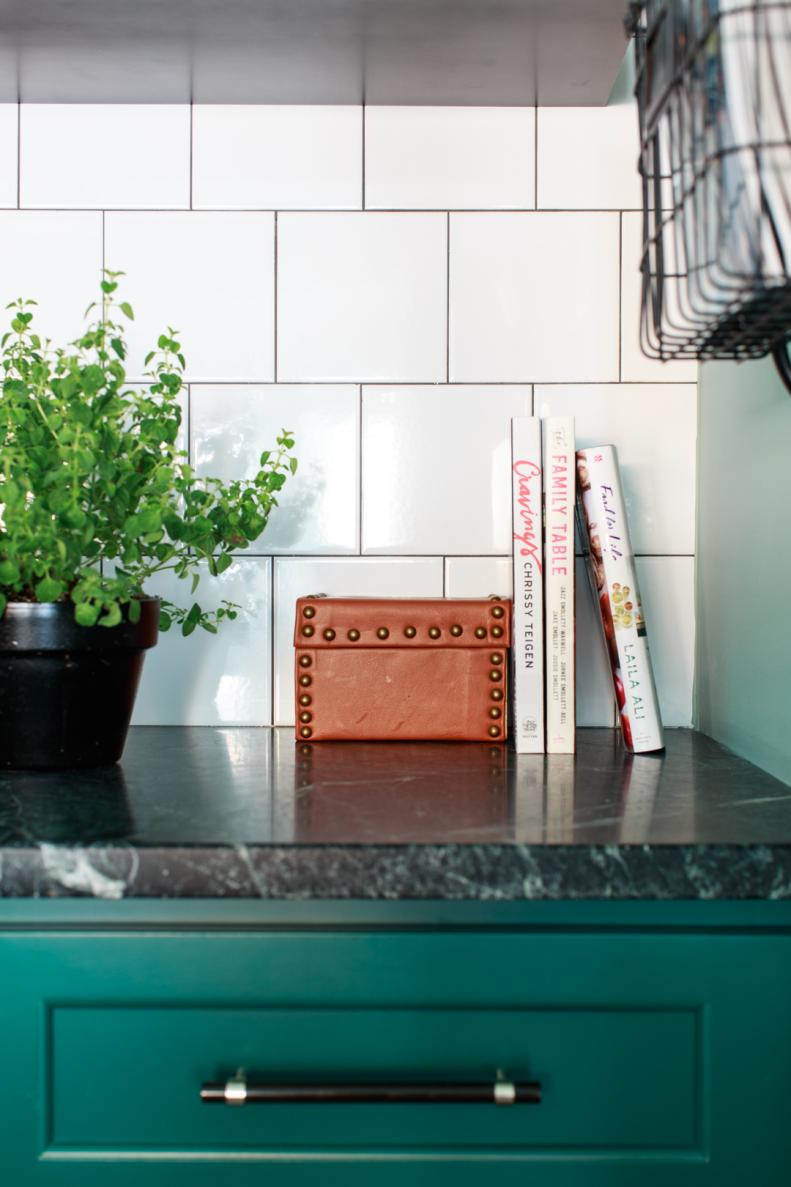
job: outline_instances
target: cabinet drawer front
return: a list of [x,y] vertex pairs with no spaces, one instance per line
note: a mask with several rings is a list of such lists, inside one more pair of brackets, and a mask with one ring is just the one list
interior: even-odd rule
[[[62,1006],[51,1012],[51,1149],[233,1150],[375,1152],[396,1148],[418,1152],[524,1150],[608,1151],[694,1150],[698,1145],[700,1019],[695,1010],[419,1009],[223,1009],[103,1008]],[[242,1065],[249,1080],[264,1084],[494,1083],[499,1069],[511,1081],[539,1080],[544,1098],[539,1105],[358,1103],[207,1105],[198,1099],[201,1083],[228,1079]],[[108,1091],[108,1074],[118,1090]]]

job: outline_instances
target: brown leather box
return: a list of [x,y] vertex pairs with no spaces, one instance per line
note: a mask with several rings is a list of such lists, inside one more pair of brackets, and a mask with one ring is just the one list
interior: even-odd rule
[[501,599],[405,599],[337,598],[314,596],[297,600],[295,629],[296,703],[296,736],[298,740],[414,740],[505,741],[507,733],[508,662],[511,628],[511,603]]

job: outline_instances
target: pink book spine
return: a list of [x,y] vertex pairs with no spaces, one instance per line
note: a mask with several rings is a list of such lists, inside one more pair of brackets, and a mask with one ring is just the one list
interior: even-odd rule
[[546,736],[548,753],[574,754],[575,750],[575,707],[576,685],[575,658],[575,569],[574,546],[575,461],[575,440],[574,419],[568,416],[546,417],[542,428],[544,456],[544,533],[546,672]]
[[598,607],[611,668],[624,742],[630,751],[641,753],[664,749],[663,733],[644,616],[637,579],[635,561],[630,539],[616,450],[611,446],[598,446],[577,452],[577,484],[579,516],[591,584]]
[[520,417],[512,419],[513,602],[512,674],[513,738],[515,750],[521,753],[544,753],[545,744],[543,642],[544,637],[543,606],[542,481],[541,425],[538,417]]

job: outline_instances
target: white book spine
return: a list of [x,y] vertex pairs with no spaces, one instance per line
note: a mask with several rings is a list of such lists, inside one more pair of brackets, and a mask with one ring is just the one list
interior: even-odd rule
[[586,536],[585,543],[591,581],[597,601],[611,667],[624,740],[628,748],[637,753],[659,750],[664,746],[661,719],[648,644],[647,630],[639,592],[633,551],[630,540],[616,451],[613,446],[598,446],[577,453],[577,477],[579,497],[582,506],[581,527]]
[[547,753],[575,753],[575,579],[574,535],[575,439],[573,417],[547,417],[543,422],[544,484],[546,671],[546,731]]
[[514,746],[518,753],[543,753],[545,748],[543,636],[542,470],[541,425],[538,417],[519,417],[512,420],[513,593],[512,688]]

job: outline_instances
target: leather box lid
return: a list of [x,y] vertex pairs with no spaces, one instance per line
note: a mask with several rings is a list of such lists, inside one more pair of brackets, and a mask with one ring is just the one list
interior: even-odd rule
[[511,634],[511,602],[504,599],[414,599],[309,597],[298,599],[296,607],[294,645],[301,648],[374,647],[441,647],[509,647]]

